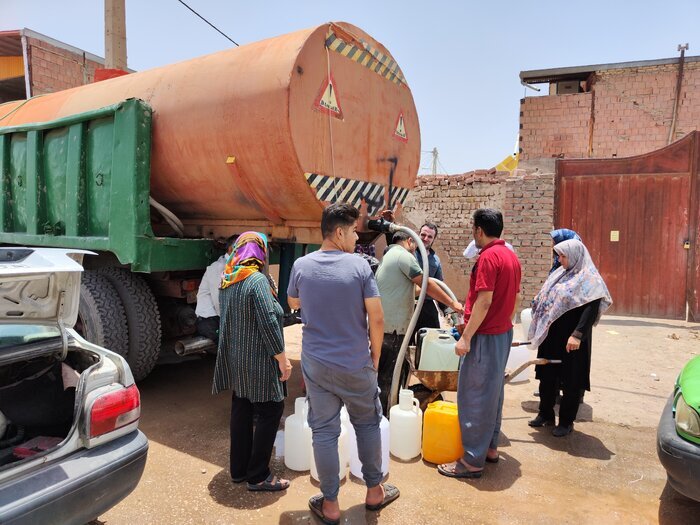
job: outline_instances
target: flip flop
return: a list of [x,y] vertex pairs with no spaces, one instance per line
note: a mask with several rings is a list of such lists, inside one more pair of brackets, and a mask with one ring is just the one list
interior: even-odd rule
[[372,511],[378,511],[385,507],[394,501],[400,496],[400,492],[398,488],[390,484],[386,483],[383,484],[384,492],[384,498],[382,502],[373,505],[365,504],[365,509]]
[[286,485],[281,482],[279,478],[277,478],[271,473],[266,480],[259,484],[247,483],[247,490],[250,491],[276,492],[286,490],[290,485],[288,481]]
[[[439,473],[445,476],[455,478],[462,478],[477,479],[482,476],[483,470],[473,471],[469,471],[465,466],[461,459],[451,464],[444,464],[437,467]],[[448,470],[448,467],[454,465],[453,470]]]
[[324,498],[322,494],[319,494],[309,499],[308,504],[310,509],[324,524],[329,525],[337,525],[340,523],[340,519],[333,520],[326,517],[323,512],[323,504]]

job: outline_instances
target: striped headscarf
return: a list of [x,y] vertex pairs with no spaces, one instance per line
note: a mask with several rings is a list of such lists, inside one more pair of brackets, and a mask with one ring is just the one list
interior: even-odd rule
[[224,289],[234,283],[242,281],[259,271],[264,267],[266,259],[267,245],[267,239],[264,234],[251,231],[240,234],[235,242],[232,252],[227,258],[224,271],[222,277],[220,288]]

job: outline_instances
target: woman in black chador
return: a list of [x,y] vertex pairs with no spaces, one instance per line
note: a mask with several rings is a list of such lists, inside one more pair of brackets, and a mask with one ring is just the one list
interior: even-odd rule
[[563,393],[560,404],[558,424],[551,433],[560,438],[572,432],[579,404],[580,391],[590,389],[591,340],[592,328],[612,303],[607,287],[591,259],[586,247],[579,240],[568,240],[558,244],[554,248],[561,264],[547,279],[534,301],[532,323],[528,334],[533,346],[538,346],[538,358],[561,360],[562,364],[549,364],[536,367],[536,378],[540,380],[539,390],[540,396],[539,411],[537,417],[528,423],[533,427],[541,427],[555,424],[554,408],[560,383]]

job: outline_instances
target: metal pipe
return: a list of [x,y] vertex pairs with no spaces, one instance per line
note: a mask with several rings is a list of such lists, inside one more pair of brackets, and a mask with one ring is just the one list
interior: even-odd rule
[[202,336],[195,336],[176,341],[175,346],[175,353],[180,357],[196,353],[204,353],[211,349],[215,348],[214,342],[210,339]]
[[687,42],[685,45],[678,45],[678,51],[680,51],[679,66],[675,97],[673,109],[672,120],[667,141],[667,145],[672,143],[675,135],[677,120],[678,108],[683,76],[684,66],[684,56],[685,52],[689,47]]
[[29,61],[28,45],[28,41],[23,29],[21,32],[21,41],[24,67],[25,83],[26,99],[32,98],[32,92],[31,71]]
[[541,88],[538,88],[527,83],[522,80],[521,80],[520,84],[527,88],[533,90],[537,92],[541,92]]

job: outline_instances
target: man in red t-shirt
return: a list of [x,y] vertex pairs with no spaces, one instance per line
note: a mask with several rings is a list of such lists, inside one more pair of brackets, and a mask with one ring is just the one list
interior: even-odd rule
[[481,250],[479,259],[472,270],[464,317],[466,325],[460,339],[455,346],[455,352],[463,357],[460,368],[458,387],[458,409],[464,455],[458,461],[438,466],[439,473],[450,477],[467,478],[480,478],[485,462],[497,463],[499,457],[497,448],[500,432],[504,385],[504,375],[513,335],[513,319],[520,295],[521,267],[517,257],[500,238],[503,228],[502,213],[494,209],[484,208],[476,211],[473,216],[473,234],[477,248]]

